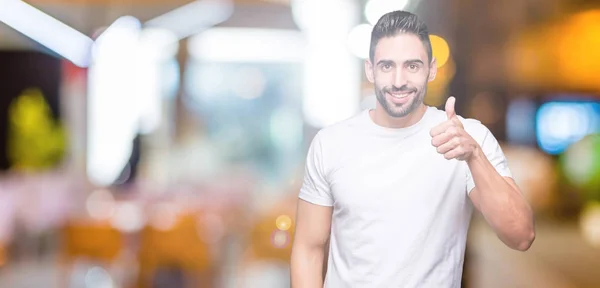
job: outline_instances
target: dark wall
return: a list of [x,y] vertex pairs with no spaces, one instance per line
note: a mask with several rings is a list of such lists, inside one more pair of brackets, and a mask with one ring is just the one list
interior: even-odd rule
[[6,170],[10,166],[6,155],[7,147],[8,119],[8,109],[11,101],[22,93],[26,88],[37,88],[41,90],[47,101],[55,117],[59,117],[59,94],[61,74],[61,64],[60,59],[44,53],[32,51],[0,51],[0,170]]

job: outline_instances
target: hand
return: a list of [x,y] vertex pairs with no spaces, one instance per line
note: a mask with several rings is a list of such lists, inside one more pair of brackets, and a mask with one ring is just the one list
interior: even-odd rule
[[438,125],[429,132],[432,137],[432,145],[437,148],[437,152],[444,155],[447,160],[454,159],[465,161],[468,161],[479,147],[478,143],[465,131],[463,126],[456,114],[454,109],[455,103],[455,97],[449,97],[446,103],[445,108],[448,120]]

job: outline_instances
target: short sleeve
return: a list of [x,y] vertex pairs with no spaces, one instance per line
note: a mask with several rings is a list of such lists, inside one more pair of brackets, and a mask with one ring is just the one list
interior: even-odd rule
[[[506,177],[512,177],[512,174],[510,170],[505,156],[497,140],[489,130],[488,128],[483,125],[479,124],[482,129],[483,135],[480,139],[483,139],[479,143],[485,155],[492,165],[501,176]],[[470,193],[475,187],[475,183],[470,170],[467,169],[467,192]]]
[[302,185],[299,194],[299,198],[311,203],[323,206],[333,206],[333,199],[330,190],[330,186],[326,178],[326,175],[324,170],[323,155],[323,147],[321,141],[321,134],[319,132],[313,139],[307,154],[305,168],[305,172]]

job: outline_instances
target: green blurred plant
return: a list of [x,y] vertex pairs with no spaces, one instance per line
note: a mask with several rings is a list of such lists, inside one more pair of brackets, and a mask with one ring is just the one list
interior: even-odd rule
[[572,145],[561,155],[559,159],[563,173],[569,183],[581,190],[584,202],[593,201],[600,201],[600,134],[592,134],[586,136]]
[[13,100],[9,108],[8,157],[11,165],[11,169],[23,171],[36,171],[50,168],[58,164],[63,158],[66,148],[66,137],[64,129],[58,120],[54,120],[50,109],[40,89],[31,88],[23,91],[23,93]]

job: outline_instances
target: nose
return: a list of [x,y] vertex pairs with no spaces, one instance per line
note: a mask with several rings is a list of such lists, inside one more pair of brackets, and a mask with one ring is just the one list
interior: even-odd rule
[[402,70],[403,69],[397,69],[394,76],[394,86],[397,87],[401,87],[407,84],[407,80]]

